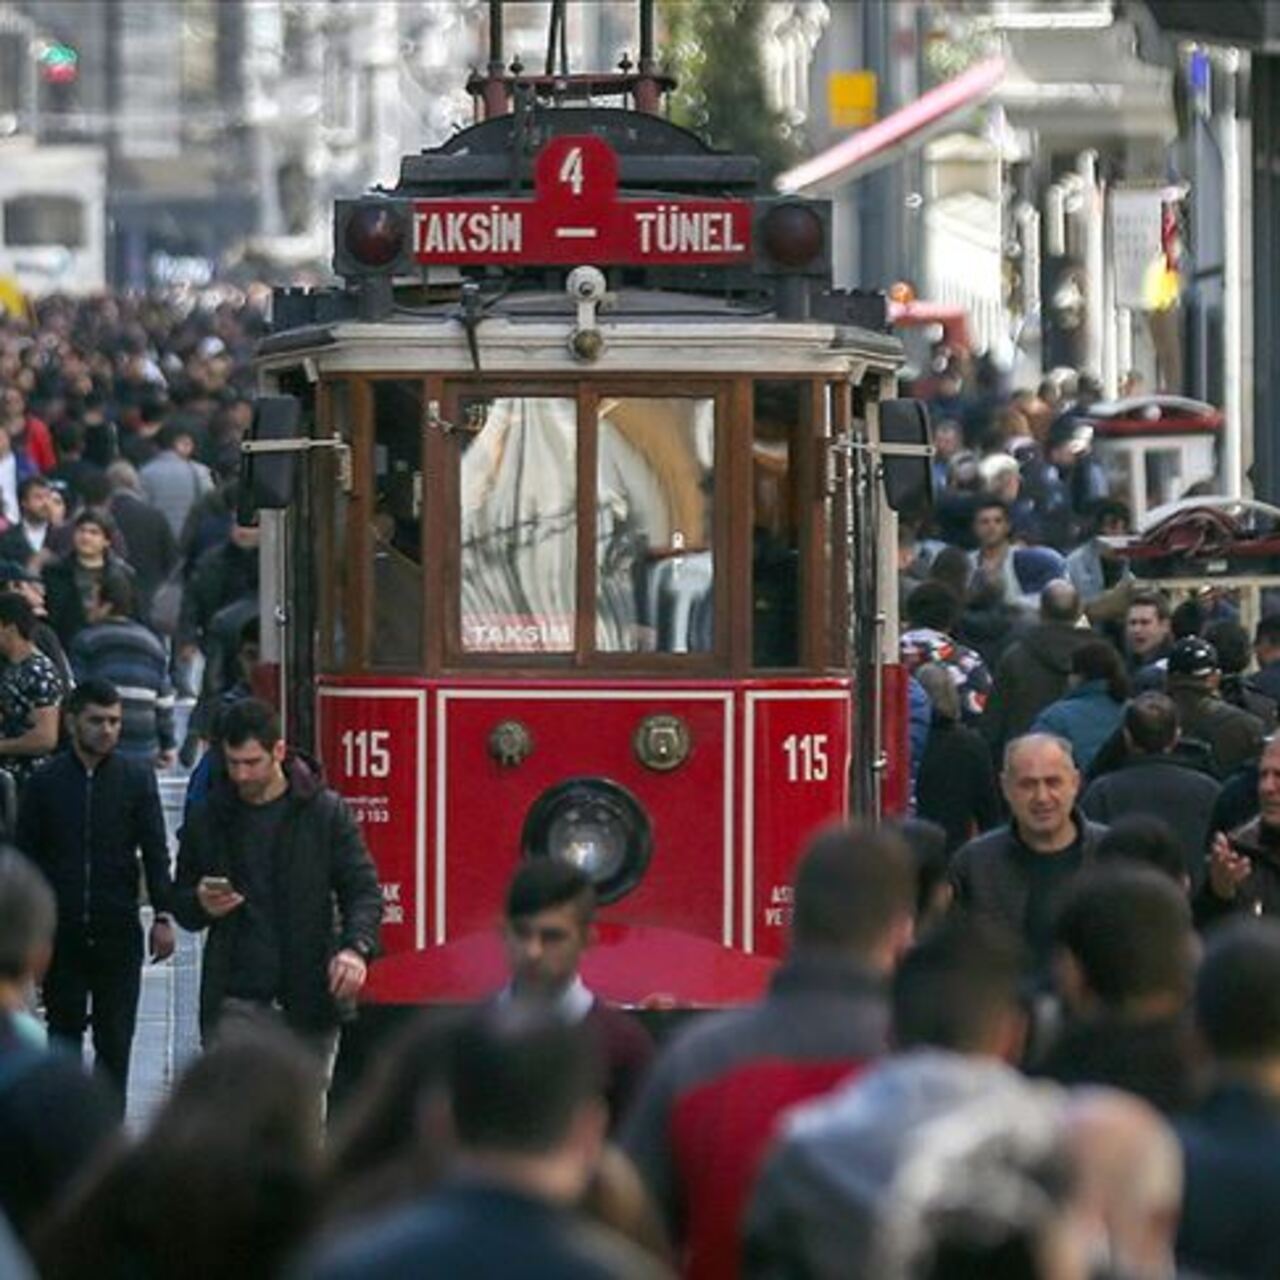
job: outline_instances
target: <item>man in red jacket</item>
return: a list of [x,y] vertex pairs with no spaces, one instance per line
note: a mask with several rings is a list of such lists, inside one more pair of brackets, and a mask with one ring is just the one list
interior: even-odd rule
[[850,827],[827,829],[813,840],[798,869],[794,890],[791,951],[759,1005],[701,1019],[669,1044],[657,1062],[623,1132],[623,1142],[664,1215],[686,1277],[715,1280],[740,1274],[740,1227],[749,1196],[781,1111],[830,1089],[877,1059],[886,1047],[888,1014],[887,979],[912,939],[916,876],[909,849],[897,832]]

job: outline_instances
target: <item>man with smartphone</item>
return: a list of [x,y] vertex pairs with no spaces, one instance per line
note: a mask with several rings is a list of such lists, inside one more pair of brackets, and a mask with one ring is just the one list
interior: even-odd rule
[[365,983],[368,964],[377,948],[383,901],[375,869],[351,812],[302,757],[288,752],[274,710],[257,699],[246,699],[225,709],[218,722],[226,775],[191,810],[181,835],[174,905],[176,918],[189,930],[209,930],[202,971],[201,1026],[206,1042],[232,1023],[265,1019],[282,1021],[307,1039],[331,1066],[340,1021]]
[[30,777],[23,795],[15,842],[41,868],[55,890],[59,918],[53,956],[42,986],[50,1032],[80,1049],[87,1023],[91,1025],[97,1067],[117,1090],[117,1100],[123,1110],[139,996],[144,949],[138,902],[139,854],[150,901],[156,915],[147,940],[153,961],[168,959],[175,947],[174,925],[168,913],[173,889],[166,832],[154,769],[117,753],[123,714],[119,690],[106,680],[85,680],[63,702],[71,744]]

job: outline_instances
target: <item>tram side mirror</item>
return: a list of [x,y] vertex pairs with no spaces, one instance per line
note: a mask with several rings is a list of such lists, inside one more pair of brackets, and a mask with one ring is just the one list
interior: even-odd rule
[[[256,523],[256,512],[289,508],[293,500],[299,459],[297,451],[284,451],[277,453],[244,451],[241,455],[240,483],[238,493],[237,521],[244,525]],[[247,440],[254,443],[297,439],[302,406],[294,395],[260,396],[255,402],[253,416]]]
[[880,430],[885,496],[891,508],[898,513],[918,517],[928,514],[933,505],[932,439],[927,409],[921,400],[900,398],[883,401],[880,405]]

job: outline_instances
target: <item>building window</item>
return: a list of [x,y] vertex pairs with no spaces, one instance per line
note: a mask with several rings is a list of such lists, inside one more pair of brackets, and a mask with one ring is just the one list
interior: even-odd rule
[[68,196],[28,195],[13,198],[4,204],[4,243],[10,247],[63,246],[69,248],[82,248],[85,242],[85,209],[81,200]]

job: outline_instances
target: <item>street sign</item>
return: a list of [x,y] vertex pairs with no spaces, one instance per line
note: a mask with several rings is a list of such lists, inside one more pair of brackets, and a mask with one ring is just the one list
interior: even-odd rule
[[606,142],[594,136],[565,136],[551,140],[536,157],[534,198],[474,200],[417,200],[413,202],[412,257],[421,265],[513,264],[723,264],[751,259],[753,206],[750,200],[704,199],[618,199],[618,156]]

